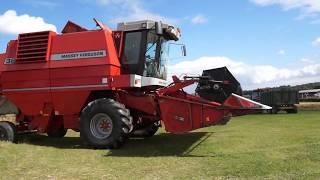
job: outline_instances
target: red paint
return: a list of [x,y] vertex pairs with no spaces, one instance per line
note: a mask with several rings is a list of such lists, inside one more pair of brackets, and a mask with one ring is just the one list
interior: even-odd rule
[[[187,94],[180,89],[195,83],[195,80],[179,80],[175,75],[173,85],[153,91],[145,90],[141,92],[131,86],[139,84],[137,80],[132,81],[129,75],[121,75],[121,67],[119,59],[121,53],[123,37],[123,32],[111,32],[108,27],[103,26],[103,30],[88,30],[70,22],[64,29],[64,34],[57,34],[53,32],[45,32],[24,34],[20,35],[18,40],[9,41],[6,53],[0,55],[0,65],[2,94],[6,96],[20,109],[21,113],[17,121],[26,123],[20,126],[18,130],[36,130],[43,132],[63,127],[67,129],[79,130],[79,116],[82,109],[93,98],[92,94],[99,92],[112,93],[113,97],[130,109],[154,121],[162,120],[166,130],[170,132],[185,132],[216,124],[231,113],[239,114],[238,109],[251,109],[255,106],[246,100],[231,96],[224,105],[215,102],[211,102],[194,95]],[[51,60],[52,55],[69,53],[105,50],[107,56],[81,59],[63,60]],[[44,46],[46,50],[40,50],[33,44],[30,52],[20,52],[29,43],[38,43],[37,36],[42,36],[41,33],[47,34],[47,42]],[[6,58],[16,58],[20,56],[15,64],[3,64]],[[43,57],[39,55],[32,56],[32,52],[46,52]],[[108,128],[108,124],[102,124],[101,128]]]

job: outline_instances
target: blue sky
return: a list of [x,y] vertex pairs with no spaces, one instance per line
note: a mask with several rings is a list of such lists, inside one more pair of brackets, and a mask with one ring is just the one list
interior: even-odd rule
[[94,28],[93,17],[97,18],[113,28],[117,27],[115,22],[147,19],[153,19],[167,21],[181,27],[183,35],[182,42],[186,44],[188,51],[188,57],[171,60],[169,68],[170,74],[180,74],[184,73],[199,74],[202,70],[226,65],[242,83],[245,89],[250,89],[258,87],[299,84],[309,82],[320,81],[320,0],[231,0],[190,0],[186,1],[176,0],[82,0],[67,1],[59,0],[54,1],[42,0],[13,0],[2,2],[0,8],[0,51],[5,51],[6,44],[9,39],[14,39],[17,33],[21,32],[48,29],[56,29],[59,33],[68,19],[90,28]]

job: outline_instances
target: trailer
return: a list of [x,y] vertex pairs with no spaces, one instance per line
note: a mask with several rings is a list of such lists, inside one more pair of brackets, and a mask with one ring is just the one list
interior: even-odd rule
[[[183,88],[198,83],[210,90],[214,91],[217,85],[222,88],[232,86],[232,82],[220,81],[205,76],[193,77],[186,76],[180,79],[173,75],[171,82],[167,80],[168,45],[173,41],[178,41],[182,35],[180,29],[170,24],[149,20],[119,23],[116,30],[112,30],[101,22],[94,19],[97,29],[89,30],[73,22],[69,21],[63,29],[61,34],[49,31],[26,33],[19,34],[18,38],[8,42],[6,52],[0,55],[0,80],[2,99],[4,103],[0,108],[1,115],[13,114],[15,118],[1,118],[0,123],[0,140],[15,141],[17,133],[45,133],[50,137],[60,138],[65,136],[68,129],[80,132],[80,137],[85,145],[95,148],[118,148],[125,143],[128,138],[136,136],[149,137],[154,135],[161,125],[167,132],[176,133],[188,132],[193,130],[218,124],[232,117],[246,114],[271,108],[270,107],[247,99],[230,91],[223,101],[219,98],[210,99],[186,93]],[[181,54],[186,55],[184,45]]]
[[276,88],[271,88],[257,89],[246,93],[248,97],[253,100],[267,105],[273,108],[267,111],[267,112],[271,114],[276,114],[280,111],[284,111],[288,113],[297,113],[298,111],[296,104],[299,104],[299,95],[297,90],[293,88],[289,87],[280,87]]

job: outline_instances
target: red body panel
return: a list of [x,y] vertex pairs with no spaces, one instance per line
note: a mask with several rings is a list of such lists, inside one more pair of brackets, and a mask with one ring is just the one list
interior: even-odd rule
[[46,103],[51,103],[52,98],[51,98],[49,90],[36,90],[32,92],[26,92],[28,91],[22,92],[12,92],[4,93],[7,97],[11,101],[22,111],[22,113],[28,116],[32,116],[39,115],[42,110],[43,110],[45,102]]
[[164,122],[166,131],[171,132],[185,132],[190,131],[204,127],[216,124],[229,113],[227,111],[216,109],[219,107],[205,104],[198,103],[191,100],[167,96],[164,96],[159,98],[159,103],[161,111],[161,118]]
[[9,41],[9,42],[7,46],[7,49],[5,58],[16,58],[17,50],[17,40],[13,40]]
[[[8,97],[21,111],[25,115],[29,117],[37,117],[33,123],[36,128],[42,121],[38,120],[46,104],[51,104],[53,113],[67,116],[64,120],[67,127],[77,127],[77,118],[90,93],[95,90],[106,90],[111,89],[108,80],[110,76],[116,76],[120,75],[120,66],[117,53],[113,41],[112,33],[108,31],[96,30],[98,31],[87,31],[57,35],[54,33],[49,33],[46,61],[32,62],[17,62],[13,64],[4,64],[4,58],[12,58],[16,59],[19,40],[9,42],[6,54],[0,55],[1,61],[0,67],[1,77],[2,93]],[[105,50],[105,56],[99,57],[77,59],[57,60],[52,60],[52,55],[58,54],[96,51]],[[29,34],[24,34],[23,37],[28,37]],[[37,45],[31,48],[37,50]],[[43,123],[48,124],[44,119]],[[33,39],[33,43],[38,41]],[[28,54],[33,51],[27,51]]]
[[127,106],[129,108],[140,111],[149,115],[157,116],[159,112],[157,111],[158,109],[158,105],[157,100],[155,96],[136,96],[124,93],[119,93],[120,102],[121,102]]
[[0,52],[0,61],[3,62],[6,56],[6,54],[1,54]]

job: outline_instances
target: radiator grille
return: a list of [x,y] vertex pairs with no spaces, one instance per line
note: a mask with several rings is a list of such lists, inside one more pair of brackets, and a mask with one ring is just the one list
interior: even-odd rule
[[43,32],[27,33],[19,35],[18,44],[17,58],[17,62],[38,62],[47,61],[48,57],[48,45],[50,41],[51,33],[53,33],[49,31],[45,31]]

